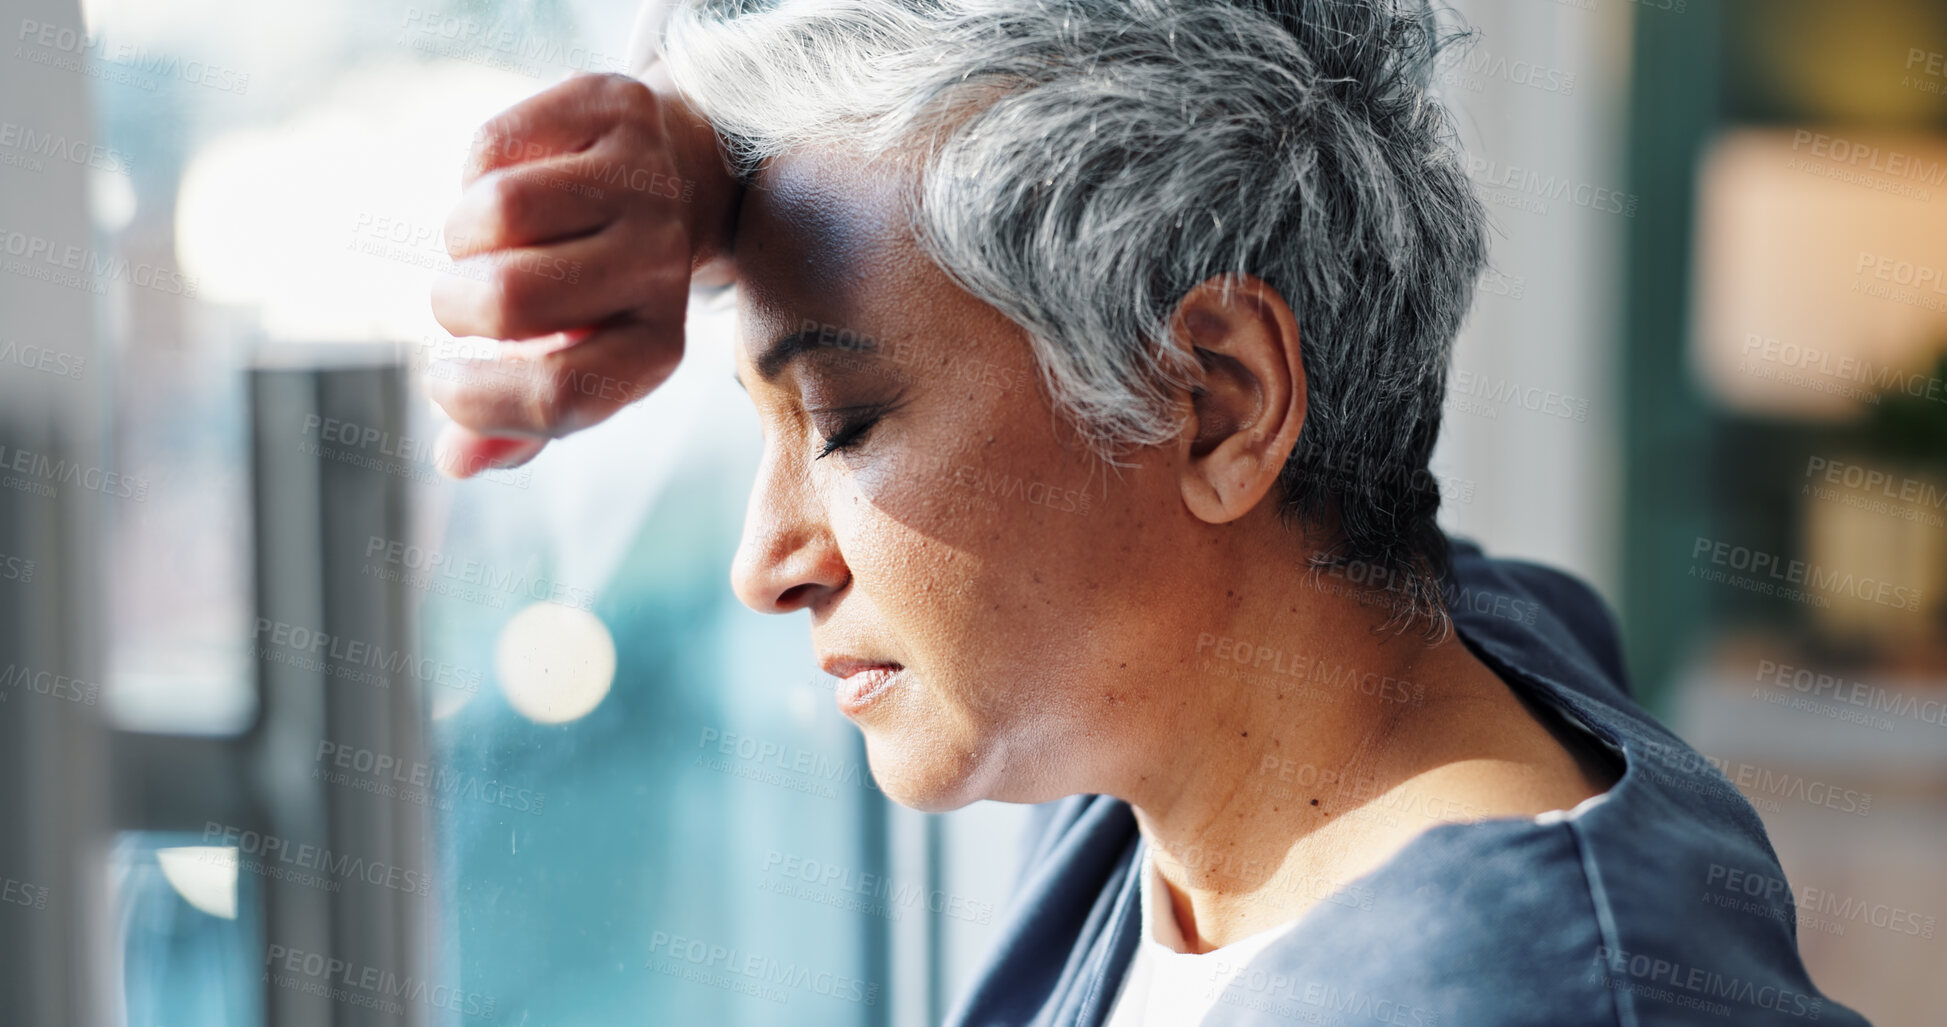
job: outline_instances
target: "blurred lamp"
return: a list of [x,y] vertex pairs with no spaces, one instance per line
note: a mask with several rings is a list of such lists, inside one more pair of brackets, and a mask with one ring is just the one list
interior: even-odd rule
[[494,667],[501,689],[514,710],[535,723],[554,724],[576,720],[592,711],[608,693],[618,664],[612,635],[597,616],[580,608],[552,602],[536,602],[520,610],[502,627],[496,648]]
[[1876,133],[1837,127],[1737,130],[1719,138],[1703,160],[1699,182],[1692,343],[1693,366],[1709,392],[1724,404],[1743,413],[1825,420],[1847,417],[1880,392],[1894,389],[1947,401],[1947,386],[1931,377],[1932,358],[1947,335],[1947,139],[1925,135]]

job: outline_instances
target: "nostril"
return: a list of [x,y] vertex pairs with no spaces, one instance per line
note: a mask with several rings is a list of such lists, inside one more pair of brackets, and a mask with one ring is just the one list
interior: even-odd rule
[[821,586],[807,583],[792,586],[786,589],[777,597],[776,604],[777,608],[783,611],[793,611],[810,603],[813,592]]

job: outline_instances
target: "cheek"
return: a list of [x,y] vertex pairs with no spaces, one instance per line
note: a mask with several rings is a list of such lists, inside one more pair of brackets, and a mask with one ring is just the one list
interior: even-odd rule
[[1001,735],[1027,743],[1023,733],[1064,735],[1067,722],[1087,712],[1088,696],[1099,695],[1106,670],[1130,658],[1112,625],[1140,622],[1117,597],[1129,594],[1114,574],[1128,524],[1102,503],[1098,475],[1093,496],[1086,492],[1085,470],[1035,470],[1059,461],[1004,460],[1002,438],[989,445],[955,449],[886,444],[855,460],[824,486],[830,528],[852,574],[854,586],[927,683],[921,706],[908,711],[914,729],[924,725],[977,750]]
[[914,531],[985,562],[1039,563],[1043,552],[1071,547],[1076,537],[1088,535],[1104,500],[1100,492],[1104,480],[1082,448],[1059,443],[1054,414],[1033,387],[998,392],[982,386],[941,382],[910,414],[861,455],[852,474],[859,494],[885,514]]
[[832,536],[850,572],[853,586],[913,662],[925,662],[928,649],[954,648],[972,617],[966,583],[980,577],[981,559],[975,554],[953,545],[930,529],[938,516],[933,485],[920,476],[859,464],[858,470],[834,468],[823,472],[817,485]]

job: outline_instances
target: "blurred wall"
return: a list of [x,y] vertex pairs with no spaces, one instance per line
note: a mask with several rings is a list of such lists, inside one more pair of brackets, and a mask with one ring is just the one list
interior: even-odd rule
[[1442,93],[1454,114],[1471,176],[1494,222],[1491,267],[1456,346],[1442,436],[1433,467],[1443,478],[1443,522],[1450,531],[1475,538],[1494,554],[1538,560],[1579,574],[1615,603],[1621,409],[1615,375],[1622,244],[1634,210],[1621,165],[1631,26],[1630,4],[1464,0],[1453,6],[1478,34],[1471,47],[1448,56],[1439,75]]

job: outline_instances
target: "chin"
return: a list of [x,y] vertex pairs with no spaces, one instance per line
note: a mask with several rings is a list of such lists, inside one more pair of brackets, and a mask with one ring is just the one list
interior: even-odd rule
[[991,737],[953,739],[938,727],[877,723],[861,725],[871,772],[880,790],[890,799],[906,807],[929,813],[951,812],[983,799],[1013,803],[1042,803],[1060,798],[1077,790],[1062,786],[1067,777],[1046,761],[1022,757],[1018,746],[1009,746]]
[[953,757],[947,744],[938,740],[923,741],[898,737],[883,729],[863,728],[870,770],[881,791],[894,802],[923,812],[938,813],[958,809],[986,796],[979,794],[963,761]]
[[953,811],[978,800],[993,797],[994,760],[982,757],[989,747],[952,738],[937,726],[882,722],[861,724],[870,770],[881,791],[890,799],[909,808],[932,813]]

